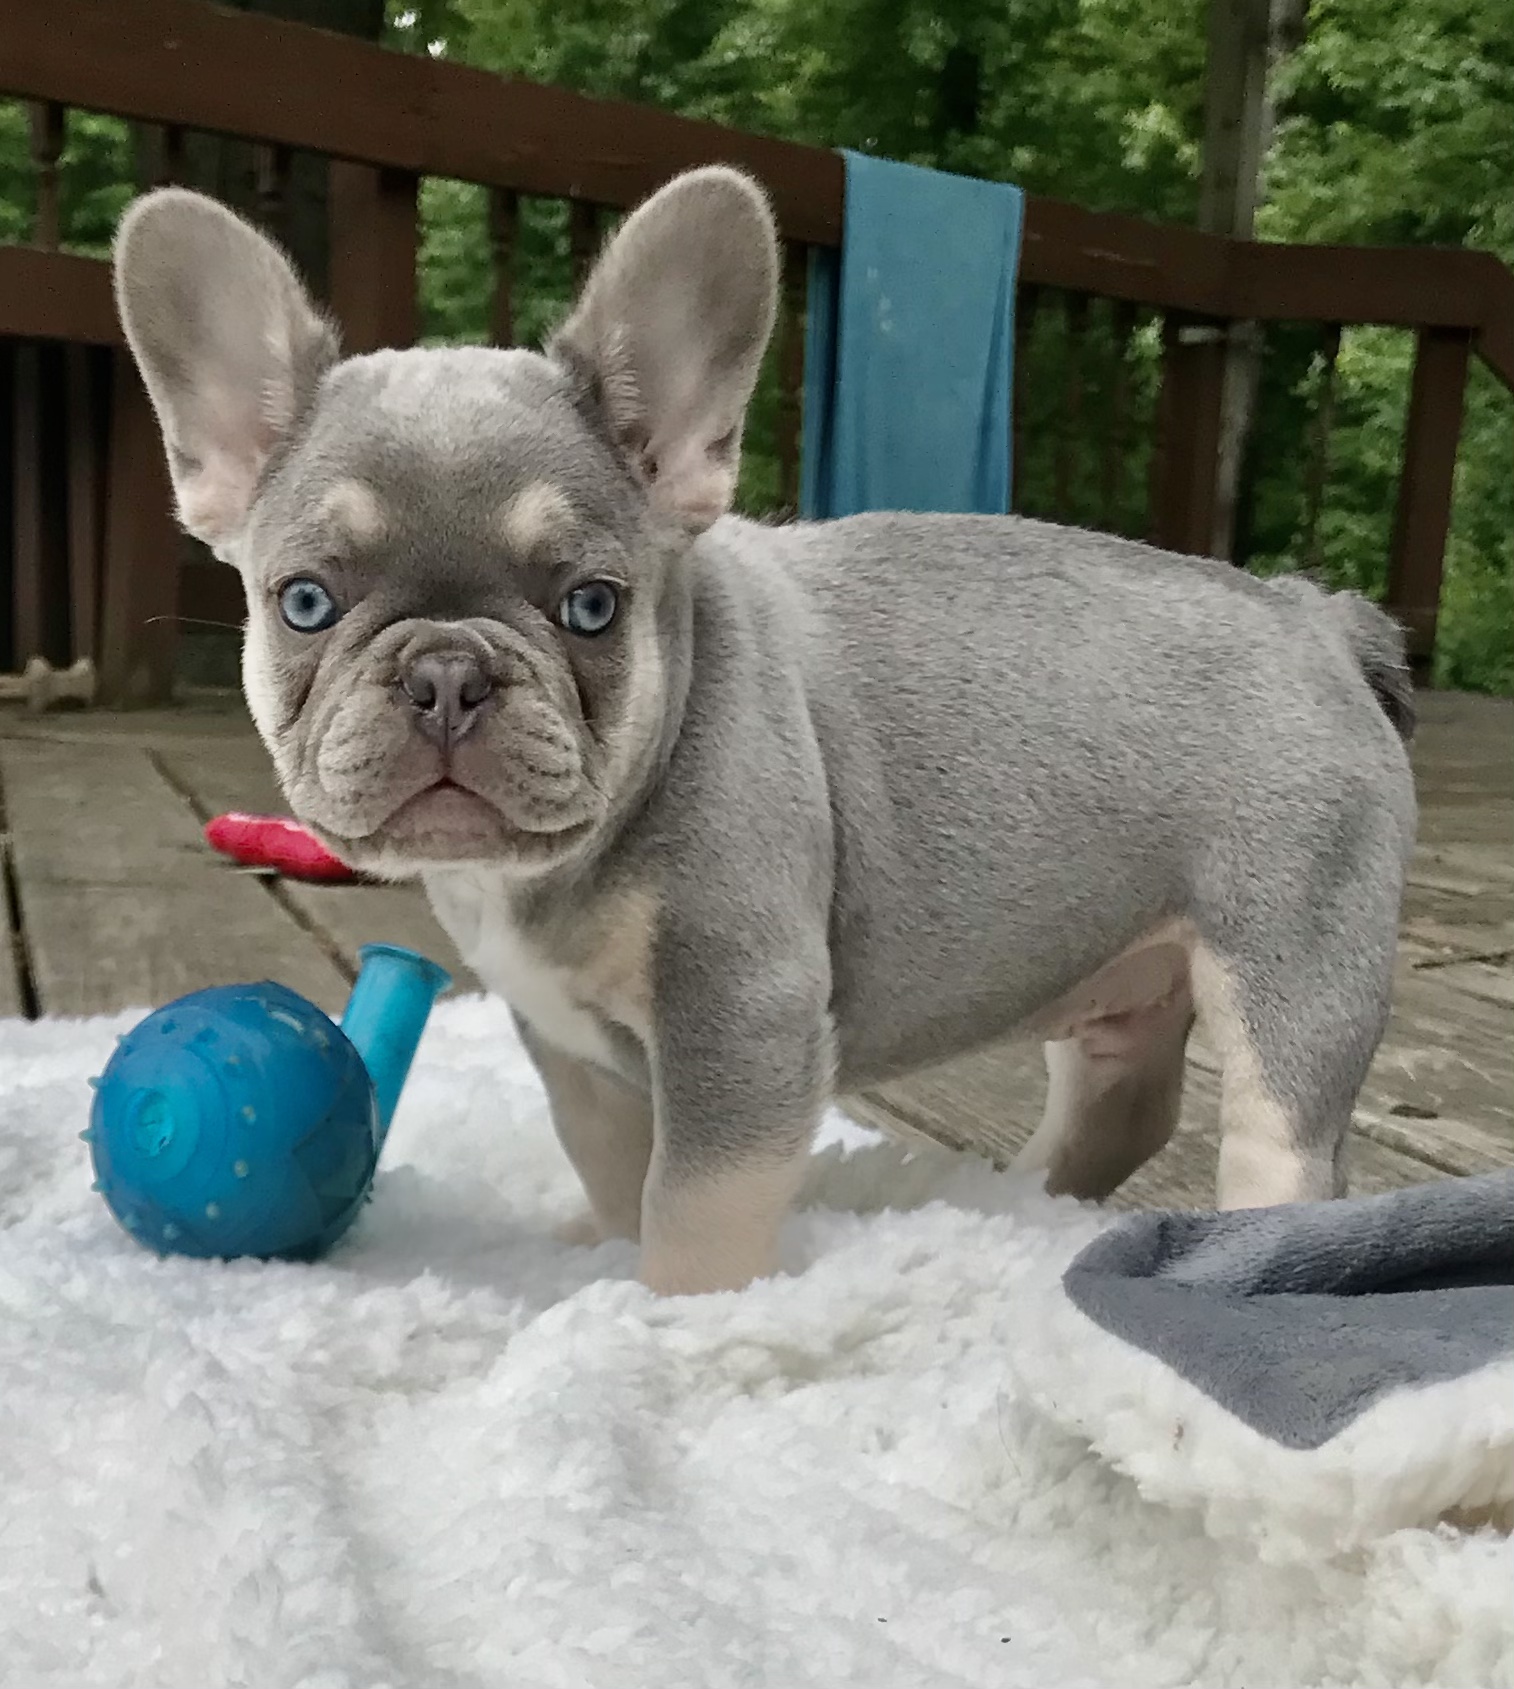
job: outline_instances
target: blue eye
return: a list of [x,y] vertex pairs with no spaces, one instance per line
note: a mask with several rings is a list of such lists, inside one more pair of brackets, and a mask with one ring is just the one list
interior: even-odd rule
[[331,595],[321,583],[311,578],[298,578],[288,582],[281,590],[279,598],[280,615],[290,628],[300,633],[314,633],[329,628],[340,619],[342,613]]
[[557,608],[556,619],[563,628],[584,637],[593,637],[605,632],[614,621],[619,607],[619,590],[609,581],[596,580],[575,588],[564,597]]

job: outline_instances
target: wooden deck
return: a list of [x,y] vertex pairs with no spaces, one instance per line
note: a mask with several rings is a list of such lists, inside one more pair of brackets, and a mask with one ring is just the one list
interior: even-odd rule
[[[358,945],[373,940],[401,941],[456,965],[418,890],[400,888],[303,886],[233,869],[214,858],[200,840],[201,821],[225,808],[282,809],[269,766],[237,700],[208,698],[171,712],[30,717],[0,708],[0,846],[3,850],[7,943],[0,945],[0,1015],[87,1015],[161,1002],[199,986],[274,976],[333,1011],[344,1002]],[[1428,694],[1421,701],[1422,727],[1415,753],[1422,804],[1421,843],[1405,912],[1394,1019],[1358,1111],[1353,1186],[1363,1193],[1436,1176],[1514,1164],[1514,701]],[[995,1049],[849,1101],[858,1118],[956,1143],[970,1136],[1009,1152],[1027,1137],[1038,1115],[1043,1081],[1036,1049]],[[1129,1182],[1118,1200],[1135,1204],[1202,1204],[1210,1200],[1215,1156],[1216,1062],[1197,1039],[1192,1051],[1184,1126],[1172,1144]]]

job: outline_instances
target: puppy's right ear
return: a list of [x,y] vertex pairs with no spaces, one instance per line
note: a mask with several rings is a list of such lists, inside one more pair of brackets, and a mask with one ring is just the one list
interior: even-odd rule
[[184,189],[162,189],[135,201],[121,222],[114,250],[115,291],[122,324],[160,423],[182,525],[224,559],[232,557],[269,458],[289,441],[308,413],[317,383],[338,356],[337,334],[311,303],[286,258],[269,240],[215,201]]

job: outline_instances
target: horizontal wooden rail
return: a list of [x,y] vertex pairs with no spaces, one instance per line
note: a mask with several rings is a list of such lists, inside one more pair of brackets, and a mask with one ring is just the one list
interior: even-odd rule
[[[843,225],[844,171],[832,150],[772,139],[623,102],[598,99],[214,6],[206,0],[132,0],[127,19],[118,0],[49,0],[49,4],[0,6],[0,92],[177,128],[209,131],[411,174],[451,177],[499,189],[625,208],[681,169],[724,161],[748,169],[765,184],[786,237],[809,245],[836,245]],[[1430,248],[1363,248],[1246,242],[1032,195],[1027,201],[1022,269],[1024,281],[1220,320],[1300,320],[1468,330],[1476,350],[1514,391],[1514,274],[1488,254]]]
[[28,339],[55,340],[96,345],[118,345],[124,343],[112,295],[110,268],[99,260],[31,247],[0,244],[0,336]]
[[675,171],[697,161],[722,161],[747,168],[765,183],[787,234],[806,243],[837,244],[841,228],[842,164],[838,156],[817,149],[381,48],[338,35],[222,9],[200,0],[132,0],[127,17],[119,0],[49,0],[48,6],[8,5],[0,10],[0,92],[152,122],[232,135],[422,175],[434,175],[626,208]]

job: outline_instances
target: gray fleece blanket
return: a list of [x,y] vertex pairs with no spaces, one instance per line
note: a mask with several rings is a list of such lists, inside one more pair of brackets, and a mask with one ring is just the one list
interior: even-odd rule
[[1156,1497],[1201,1506],[1216,1529],[1248,1531],[1268,1556],[1288,1557],[1349,1548],[1388,1529],[1442,1523],[1507,1530],[1514,1519],[1514,1176],[1514,1171],[1441,1181],[1372,1197],[1231,1213],[1149,1213],[1124,1218],[1076,1254],[1049,1298],[1044,1352],[1015,1366],[1043,1409],[1079,1432]]

